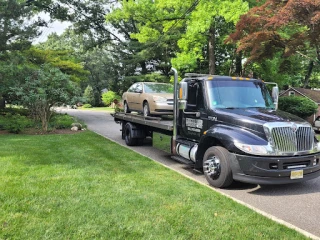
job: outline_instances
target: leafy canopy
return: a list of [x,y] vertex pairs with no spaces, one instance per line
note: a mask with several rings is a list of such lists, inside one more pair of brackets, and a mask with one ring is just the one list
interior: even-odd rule
[[289,0],[285,1],[275,0],[268,0],[261,6],[252,8],[247,14],[242,15],[236,26],[236,31],[231,35],[229,40],[238,41],[238,51],[243,51],[248,53],[249,61],[258,61],[265,58],[272,58],[276,52],[281,51],[284,57],[290,56],[293,54],[302,54],[309,59],[314,59],[320,62],[320,1],[310,0]]
[[[222,17],[228,22],[235,23],[239,18],[239,16],[248,10],[248,3],[241,0],[229,1],[224,0],[214,1],[207,0],[197,1],[190,0],[184,1],[176,1],[162,0],[156,1],[143,0],[139,1],[123,1],[121,7],[107,15],[107,20],[114,19],[132,19],[137,22],[136,26],[138,30],[136,33],[132,33],[131,37],[137,39],[139,42],[147,44],[152,48],[156,49],[162,47],[169,49],[169,52],[173,58],[171,62],[175,68],[195,68],[198,59],[202,60],[203,48],[208,44],[209,32],[210,28],[214,25],[216,17]],[[180,50],[177,54],[177,47],[171,48],[176,45]],[[168,51],[164,51],[166,54]]]

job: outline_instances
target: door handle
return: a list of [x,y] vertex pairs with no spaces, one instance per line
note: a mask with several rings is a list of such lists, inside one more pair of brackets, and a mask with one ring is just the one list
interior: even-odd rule
[[196,117],[200,117],[200,112],[188,112],[184,111],[183,110],[184,114],[191,115],[195,115]]

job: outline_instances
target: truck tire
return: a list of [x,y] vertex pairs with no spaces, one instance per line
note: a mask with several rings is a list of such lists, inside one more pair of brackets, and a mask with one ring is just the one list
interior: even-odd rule
[[215,146],[207,149],[204,155],[203,160],[203,168],[204,174],[209,184],[215,187],[220,188],[225,188],[231,185],[233,181],[232,171],[230,166],[229,157],[229,152],[224,148],[219,146]]
[[128,105],[126,101],[124,103],[124,113],[130,113],[131,112]]
[[137,145],[138,141],[138,138],[132,138],[133,132],[132,128],[132,124],[130,123],[126,123],[124,130],[124,137],[126,144],[126,145],[130,146],[134,146]]

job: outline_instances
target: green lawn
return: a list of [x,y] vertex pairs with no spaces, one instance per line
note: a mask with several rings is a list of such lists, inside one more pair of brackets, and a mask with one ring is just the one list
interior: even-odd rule
[[114,108],[108,107],[100,107],[84,108],[82,107],[77,109],[86,110],[97,111],[101,111],[114,112],[115,110]]
[[272,221],[233,201],[149,159],[105,139],[91,132],[87,131],[72,135],[0,135],[0,239],[143,239],[279,239],[304,239],[305,237],[293,230]]

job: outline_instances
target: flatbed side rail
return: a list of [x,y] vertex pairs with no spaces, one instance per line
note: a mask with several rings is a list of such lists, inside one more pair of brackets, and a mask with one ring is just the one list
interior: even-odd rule
[[113,116],[115,121],[123,121],[130,122],[142,125],[160,129],[169,131],[173,131],[173,121],[171,120],[162,120],[162,118],[158,117],[145,117],[141,115],[132,114],[122,113],[115,113],[111,115]]

